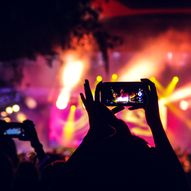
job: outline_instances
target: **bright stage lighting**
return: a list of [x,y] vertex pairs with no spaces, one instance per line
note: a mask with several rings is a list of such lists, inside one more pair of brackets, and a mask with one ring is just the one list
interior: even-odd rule
[[76,110],[76,106],[74,105],[72,105],[70,109],[72,109],[70,110],[74,112]]
[[114,73],[113,75],[112,73],[111,81],[116,81],[118,79],[118,75]]
[[176,86],[179,81],[179,78],[176,76],[174,76],[169,84],[166,89],[165,93],[167,96],[171,94],[174,90]]
[[66,122],[64,125],[63,129],[63,133],[62,138],[63,136],[62,143],[62,144],[66,146],[66,145],[70,146],[68,145],[72,144],[74,134],[75,130],[75,116],[76,106],[74,105],[73,104],[70,108],[69,114]]
[[25,100],[25,103],[29,109],[35,109],[37,107],[37,103],[35,99],[31,97],[27,97]]
[[102,76],[100,75],[99,74],[96,78],[97,83],[98,82],[102,81]]
[[66,63],[66,64],[64,68],[62,78],[64,87],[69,87],[73,88],[79,81],[83,71],[83,63],[80,61],[73,61]]
[[191,95],[190,86],[187,87],[183,88],[181,88],[179,89],[174,92],[168,97],[166,98],[166,102],[169,103],[181,100],[186,98],[191,97]]
[[77,59],[77,57],[75,54],[69,53],[63,57],[63,62],[65,63],[62,69],[61,74],[61,83],[63,87],[62,90],[59,95],[56,102],[56,107],[59,109],[65,109],[67,106],[71,96],[70,95],[73,88],[77,85],[80,80],[81,76],[84,71],[85,62],[84,62],[81,60]]
[[[164,95],[164,93],[166,90],[161,84],[155,77],[151,77],[150,80],[155,84],[157,91],[158,89],[161,93],[162,91],[162,98]],[[160,95],[159,96],[160,98]]]
[[69,90],[65,89],[63,89],[59,95],[57,100],[56,103],[56,107],[61,110],[66,108],[68,104],[70,98],[70,94]]
[[189,107],[189,103],[187,101],[183,100],[179,103],[181,104],[179,105],[182,110],[186,111]]
[[20,110],[20,106],[16,104],[12,106],[12,110],[15,112],[18,112]]
[[12,114],[13,112],[12,107],[8,106],[10,107],[6,107],[6,109],[5,109],[8,114]]
[[27,117],[24,113],[20,112],[17,114],[17,118],[18,122],[22,122],[27,119]]
[[149,57],[146,52],[145,54],[138,55],[133,58],[128,62],[126,66],[122,68],[119,74],[120,78],[120,81],[136,81],[141,79],[139,78],[147,78],[151,76],[156,75],[162,70],[164,66],[160,63],[159,62],[160,59],[159,56],[153,57],[155,56]]
[[167,58],[170,60],[172,60],[173,56],[173,53],[172,52],[168,52],[167,54]]

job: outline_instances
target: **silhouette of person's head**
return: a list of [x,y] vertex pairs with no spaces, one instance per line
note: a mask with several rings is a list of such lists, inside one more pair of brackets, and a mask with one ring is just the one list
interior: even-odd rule
[[10,139],[12,138],[6,137],[0,137],[0,151],[9,158],[10,158],[11,162],[12,162],[13,166],[14,167],[16,168],[19,162],[19,159],[18,159],[16,146],[14,140]]

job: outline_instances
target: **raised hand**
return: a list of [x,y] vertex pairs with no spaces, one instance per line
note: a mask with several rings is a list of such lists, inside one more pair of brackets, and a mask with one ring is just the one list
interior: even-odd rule
[[147,99],[146,102],[144,109],[145,109],[145,113],[147,122],[150,126],[155,124],[159,122],[161,122],[160,119],[159,108],[158,101],[158,97],[156,89],[155,84],[148,79],[141,79],[141,81],[145,84],[146,90]]
[[100,102],[99,96],[101,84],[103,82],[98,83],[96,87],[95,94],[95,98],[93,97],[88,80],[85,80],[84,88],[85,94],[85,96],[82,92],[80,95],[88,114],[90,125],[90,134],[91,132],[95,135],[102,136],[107,136],[115,133],[116,131],[116,127],[119,126],[120,122],[119,121],[114,114],[125,108],[123,107],[117,107],[112,110],[109,110],[106,106],[101,103]]

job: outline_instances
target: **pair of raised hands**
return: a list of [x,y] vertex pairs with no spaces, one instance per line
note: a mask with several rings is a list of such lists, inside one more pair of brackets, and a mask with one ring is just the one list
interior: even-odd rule
[[[111,133],[112,128],[114,133],[116,129],[117,129],[119,124],[121,124],[121,120],[118,119],[114,114],[120,111],[125,108],[122,106],[118,106],[111,110],[110,110],[104,105],[100,103],[99,98],[99,92],[100,86],[102,82],[98,83],[96,87],[95,94],[95,96],[93,97],[88,80],[85,80],[84,87],[84,95],[82,92],[80,95],[83,103],[87,111],[89,117],[90,127],[90,131],[94,132],[99,133],[106,131]],[[155,120],[160,120],[158,103],[158,99],[155,84],[148,79],[141,79],[142,83],[144,83],[146,88],[147,102],[145,106],[144,107],[147,123],[151,126],[157,121]],[[138,109],[137,107],[133,106],[128,108],[129,110],[133,110]]]

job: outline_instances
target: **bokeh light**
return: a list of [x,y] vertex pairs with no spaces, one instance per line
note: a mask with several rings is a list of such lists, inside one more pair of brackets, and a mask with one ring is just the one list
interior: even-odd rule
[[182,110],[186,111],[189,107],[189,103],[187,101],[183,100],[179,103],[181,104],[179,105]]
[[12,107],[8,106],[8,108],[7,106],[5,110],[8,114],[12,114],[13,112]]
[[26,97],[25,102],[25,103],[29,109],[35,109],[37,107],[37,103],[35,99],[31,97]]
[[18,122],[22,122],[27,119],[27,117],[24,113],[20,112],[16,114],[18,115],[16,116],[18,121]]
[[98,82],[102,81],[102,76],[100,75],[99,74],[96,78],[97,83]]
[[13,112],[17,112],[20,111],[20,106],[16,104],[15,103],[12,107]]

